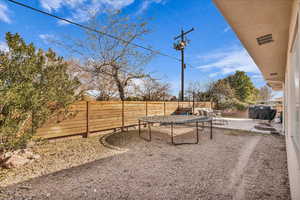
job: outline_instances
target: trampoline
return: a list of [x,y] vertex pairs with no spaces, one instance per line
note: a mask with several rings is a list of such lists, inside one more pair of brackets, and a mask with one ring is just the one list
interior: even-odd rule
[[[198,144],[199,142],[199,133],[198,126],[199,128],[199,123],[203,123],[208,122],[210,125],[210,139],[214,138],[213,137],[212,128],[212,123],[213,119],[210,117],[199,116],[189,115],[172,115],[168,116],[152,116],[139,118],[138,123],[139,132],[139,136],[143,139],[147,141],[151,141],[152,137],[151,129],[151,125],[155,123],[158,123],[166,125],[170,125],[171,137],[171,142],[173,145],[190,144]],[[196,136],[195,142],[190,142],[176,143],[174,140],[174,125],[176,125],[177,124],[195,124],[196,130],[195,138]],[[148,127],[148,138],[142,137],[141,132],[141,125],[142,123],[146,123]]]

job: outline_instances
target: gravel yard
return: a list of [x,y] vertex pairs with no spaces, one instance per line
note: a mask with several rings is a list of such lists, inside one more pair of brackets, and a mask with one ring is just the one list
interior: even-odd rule
[[0,168],[0,187],[4,187],[10,185],[20,182],[26,181],[26,180],[44,175],[80,165],[86,163],[94,161],[99,159],[117,154],[122,152],[106,148],[99,142],[101,136],[89,137],[91,138],[83,139],[82,137],[61,139],[49,142],[44,143],[40,145],[33,147],[32,151],[40,155],[41,159],[38,160],[21,168],[16,168],[8,170]]
[[[284,136],[250,134],[242,132],[215,129],[214,134],[214,140],[209,140],[209,130],[201,131],[199,144],[174,146],[169,144],[170,139],[166,133],[169,129],[161,127],[153,127],[152,142],[147,142],[138,138],[138,131],[134,130],[124,133],[119,133],[108,136],[106,142],[124,149],[122,151],[105,147],[99,141],[99,137],[92,137],[88,139],[81,139],[65,140],[36,147],[35,151],[41,155],[42,159],[19,170],[3,173],[2,186],[23,180],[24,182],[1,188],[0,198],[5,199],[145,199],[210,199],[214,200],[239,199],[279,199],[290,200]],[[176,140],[189,140],[193,132],[183,135],[177,136]],[[185,130],[192,130],[190,127]]]

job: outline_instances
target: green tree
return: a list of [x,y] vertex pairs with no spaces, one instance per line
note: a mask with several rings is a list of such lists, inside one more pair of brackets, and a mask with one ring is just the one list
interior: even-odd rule
[[253,84],[253,83],[248,75],[243,71],[236,71],[235,74],[231,75],[224,79],[227,80],[229,83],[231,88],[234,89],[235,93],[235,96],[239,101],[244,102],[251,103],[255,101],[257,97],[258,91]]
[[0,137],[0,150],[6,150],[23,147],[29,138],[34,134],[35,130],[43,124],[53,113],[66,107],[76,99],[75,93],[79,85],[77,78],[72,78],[68,71],[68,64],[64,61],[62,57],[59,57],[50,49],[46,52],[40,49],[36,49],[33,44],[26,44],[22,38],[17,34],[6,33],[6,41],[9,48],[8,52],[0,51]]
[[220,79],[208,85],[207,89],[203,92],[199,92],[196,94],[200,100],[205,101],[212,100],[215,102],[218,109],[222,109],[235,108],[239,110],[243,110],[247,108],[248,104],[255,102],[258,96],[258,89],[254,87],[254,86],[249,76],[244,72],[240,71],[236,71],[236,73],[227,77],[223,79]]

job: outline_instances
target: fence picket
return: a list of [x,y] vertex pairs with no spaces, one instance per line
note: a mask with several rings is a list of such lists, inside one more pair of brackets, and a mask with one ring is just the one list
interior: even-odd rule
[[90,133],[100,131],[137,125],[138,123],[138,118],[143,116],[160,115],[169,115],[177,110],[178,108],[191,107],[194,113],[195,107],[212,107],[211,102],[187,102],[145,101],[79,101],[81,102],[76,102],[70,106],[70,110],[75,111],[76,115],[71,118],[60,121],[51,119],[43,126],[37,130],[36,137],[47,138],[62,137],[81,134],[85,137],[88,137]]

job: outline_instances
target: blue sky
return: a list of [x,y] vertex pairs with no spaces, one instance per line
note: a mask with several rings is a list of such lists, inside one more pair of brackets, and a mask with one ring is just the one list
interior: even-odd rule
[[[181,53],[173,49],[173,37],[179,34],[181,28],[187,30],[194,27],[195,31],[189,34],[188,38],[191,42],[186,49],[186,62],[193,66],[187,66],[185,83],[186,87],[190,81],[199,81],[204,85],[208,82],[224,77],[233,73],[237,70],[242,70],[247,72],[257,87],[262,87],[265,83],[260,72],[234,33],[211,0],[99,0],[20,0],[18,1],[46,11],[84,24],[87,20],[87,16],[84,8],[93,9],[99,12],[105,8],[120,9],[132,17],[140,17],[151,18],[149,26],[151,33],[146,36],[144,40],[136,42],[142,45],[148,46],[179,58]],[[0,0],[0,48],[5,48],[4,35],[9,31],[14,33],[18,32],[27,42],[32,42],[38,47],[46,49],[51,48],[55,49],[61,55],[66,56],[64,50],[58,48],[47,41],[47,38],[52,37],[61,39],[65,34],[80,37],[84,32],[78,28],[72,25],[62,24],[57,20],[34,12],[22,7],[13,4],[5,0]],[[154,72],[155,76],[167,82],[171,82],[173,93],[177,95],[180,84],[180,63],[166,57],[156,56],[146,67],[147,71]]]

